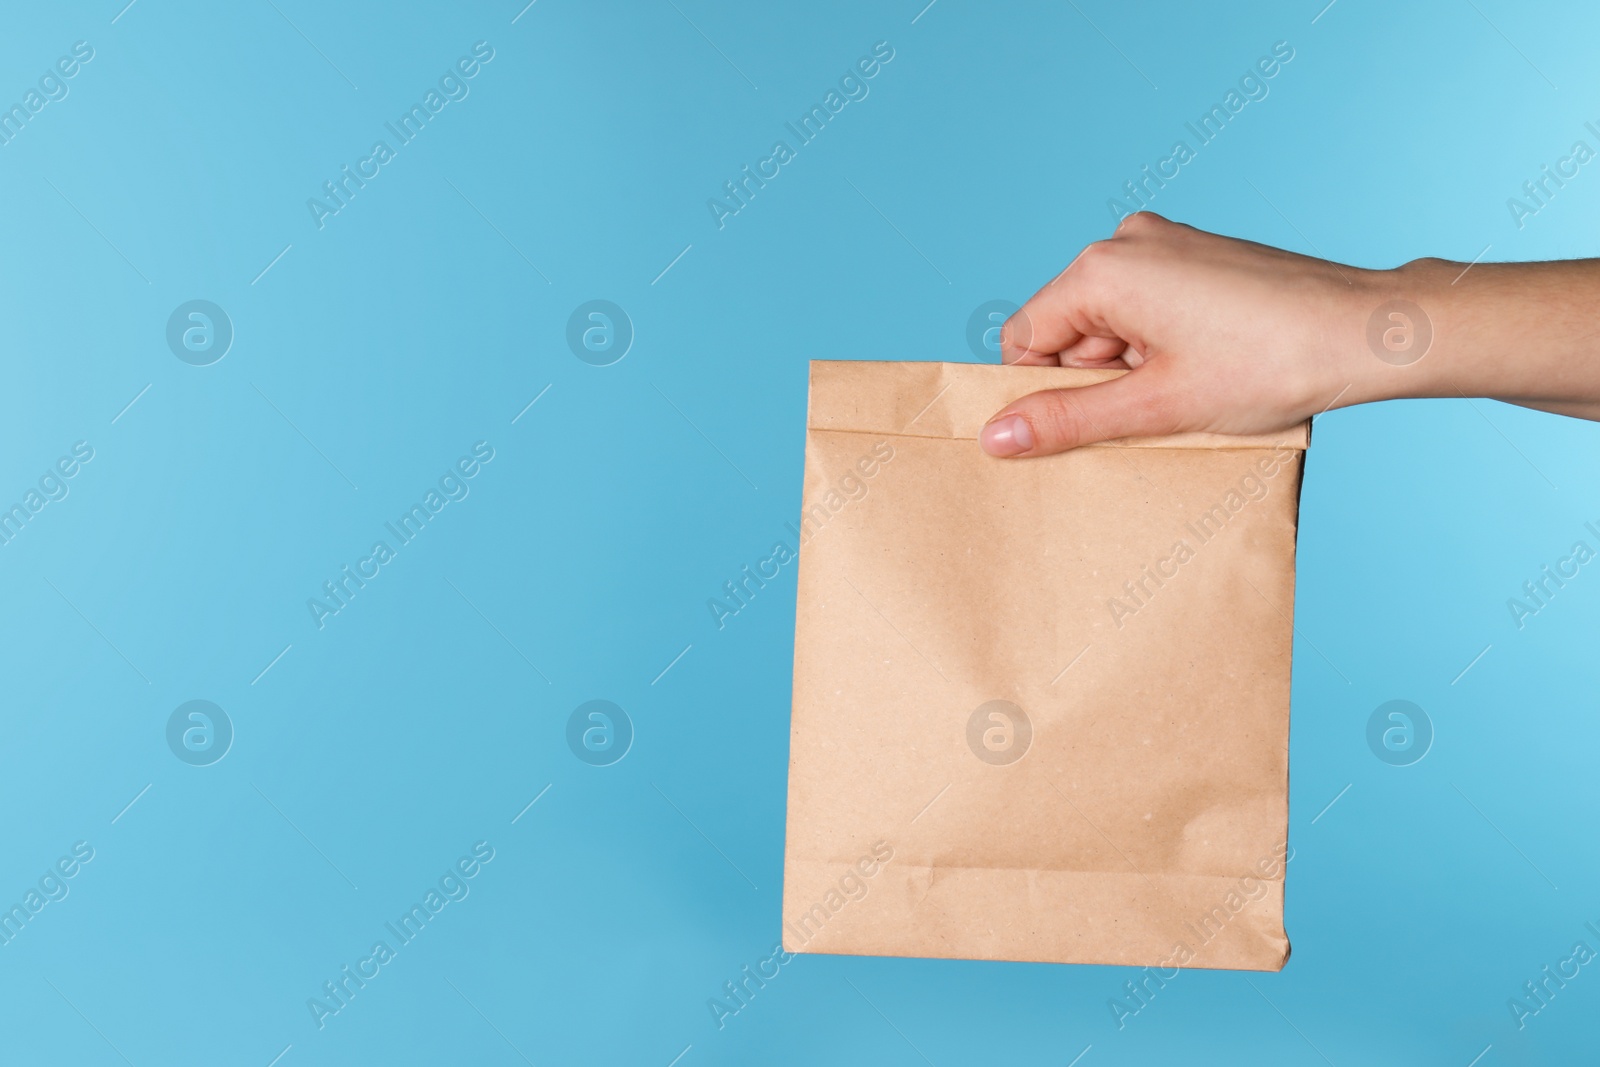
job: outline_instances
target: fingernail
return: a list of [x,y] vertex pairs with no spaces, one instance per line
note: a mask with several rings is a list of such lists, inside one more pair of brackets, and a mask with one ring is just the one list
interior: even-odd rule
[[1010,457],[1026,452],[1034,446],[1032,430],[1028,423],[1019,416],[1007,416],[987,424],[980,433],[980,445],[987,454],[999,457]]

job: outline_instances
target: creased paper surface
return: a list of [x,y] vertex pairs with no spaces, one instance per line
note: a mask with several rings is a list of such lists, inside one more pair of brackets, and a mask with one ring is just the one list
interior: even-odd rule
[[1194,434],[1093,446],[1038,460],[987,458],[973,441],[985,420],[1010,401],[1037,389],[1082,387],[1120,372],[929,363],[813,362],[802,517],[783,916],[783,947],[793,951],[1277,971],[1289,954],[1281,917],[1287,822],[1287,752],[1296,521],[1307,426],[1263,438]]

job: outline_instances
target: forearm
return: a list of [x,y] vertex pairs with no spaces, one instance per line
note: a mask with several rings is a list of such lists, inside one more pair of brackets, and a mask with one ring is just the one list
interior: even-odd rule
[[1392,271],[1365,274],[1354,284],[1368,296],[1368,318],[1392,300],[1412,302],[1423,316],[1413,324],[1415,342],[1426,328],[1433,334],[1426,353],[1405,365],[1417,352],[1404,350],[1404,320],[1383,319],[1399,329],[1389,337],[1399,352],[1379,341],[1364,345],[1350,376],[1356,380],[1339,405],[1396,397],[1487,397],[1585,419],[1600,419],[1600,260],[1476,265],[1421,259]]

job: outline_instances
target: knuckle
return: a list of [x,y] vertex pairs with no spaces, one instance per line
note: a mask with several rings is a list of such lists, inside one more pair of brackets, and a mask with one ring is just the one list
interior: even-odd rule
[[1090,243],[1084,247],[1075,261],[1074,266],[1083,273],[1101,274],[1117,254],[1116,247],[1110,239]]
[[1148,232],[1158,226],[1158,217],[1147,211],[1139,211],[1124,217],[1117,227],[1115,232],[1117,236],[1130,236]]
[[1036,394],[1027,416],[1035,431],[1036,448],[1062,449],[1075,447],[1082,438],[1082,417],[1077,407],[1061,389]]

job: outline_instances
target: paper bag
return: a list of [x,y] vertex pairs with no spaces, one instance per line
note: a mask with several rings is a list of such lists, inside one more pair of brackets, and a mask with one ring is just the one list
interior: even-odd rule
[[1148,966],[1280,970],[1290,950],[1281,920],[1287,825],[1287,754],[1296,516],[1308,425],[1260,438],[1197,434],[1117,441],[1040,459],[990,459],[975,442],[983,423],[1013,399],[1041,389],[1090,385],[1126,372],[938,363],[812,362],[800,550],[782,937],[786,951]]

